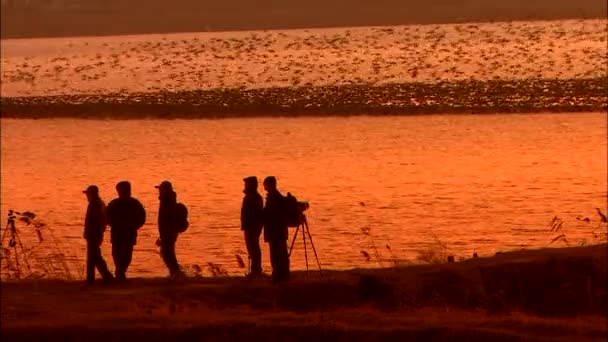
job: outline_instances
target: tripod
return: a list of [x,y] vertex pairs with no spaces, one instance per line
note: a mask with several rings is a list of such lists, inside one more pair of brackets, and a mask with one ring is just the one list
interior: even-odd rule
[[[18,280],[21,276],[21,264],[25,266],[30,275],[32,271],[29,263],[22,243],[15,225],[15,220],[16,216],[12,210],[9,210],[8,218],[6,227],[2,235],[1,246],[2,244],[2,259],[5,259],[6,265],[10,275],[11,270]],[[14,258],[14,265],[10,258],[10,251],[9,247],[13,249],[12,253]],[[7,246],[4,245],[7,238],[9,238],[10,233],[10,239]],[[20,259],[19,254],[22,254],[22,263],[20,263]]]
[[314,245],[305,214],[302,211],[300,218],[300,222],[296,229],[289,251],[288,255],[290,258],[297,236],[299,231],[302,230],[301,234],[302,234],[304,248],[304,252],[306,263],[307,275],[309,270],[307,252],[307,235],[316,259],[320,274],[322,273],[320,262]]

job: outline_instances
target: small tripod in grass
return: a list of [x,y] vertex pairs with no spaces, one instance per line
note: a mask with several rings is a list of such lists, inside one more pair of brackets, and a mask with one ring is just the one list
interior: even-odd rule
[[[7,224],[2,233],[0,253],[1,258],[0,265],[0,271],[3,279],[49,278],[71,280],[81,277],[82,264],[80,260],[69,252],[70,248],[62,244],[54,235],[52,231],[42,222],[36,219],[36,215],[31,212],[19,212],[9,209]],[[30,228],[19,230],[18,223]]]
[[319,270],[320,274],[322,274],[321,266],[310,232],[306,216],[304,212],[309,206],[308,202],[298,202],[298,206],[300,210],[300,217],[299,224],[296,229],[293,239],[290,246],[288,255],[291,256],[295,242],[299,232],[301,229],[302,240],[303,238],[304,253],[306,264],[307,275],[309,270],[307,251],[307,236],[314,253]]
[[[15,224],[16,215],[20,215],[22,214],[9,209],[8,214],[7,225],[2,235],[1,246],[1,253],[3,264],[7,269],[9,276],[13,275],[16,279],[20,279],[22,275],[22,267],[24,267],[27,275],[31,275],[32,271],[27,255]],[[7,239],[9,242],[5,245]]]

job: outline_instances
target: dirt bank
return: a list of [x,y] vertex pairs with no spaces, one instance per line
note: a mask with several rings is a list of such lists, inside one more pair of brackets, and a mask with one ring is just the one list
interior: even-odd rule
[[148,341],[191,338],[211,340],[270,339],[308,340],[321,338],[342,341],[391,339],[425,341],[429,340],[506,341],[603,341],[607,332],[605,321],[607,292],[606,261],[607,244],[586,247],[532,250],[502,253],[490,258],[480,258],[449,264],[407,266],[382,269],[327,271],[321,276],[296,272],[289,283],[274,285],[266,278],[251,280],[232,277],[201,278],[170,282],[164,279],[133,279],[123,285],[82,287],[80,283],[53,281],[2,283],[2,340],[81,340],[94,341],[142,338]]

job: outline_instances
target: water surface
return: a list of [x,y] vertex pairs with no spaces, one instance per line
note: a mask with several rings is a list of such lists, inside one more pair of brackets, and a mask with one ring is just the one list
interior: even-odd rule
[[[119,180],[131,180],[134,195],[147,208],[148,222],[141,230],[130,271],[131,276],[161,276],[167,274],[155,247],[158,200],[155,185],[164,179],[172,180],[180,200],[189,206],[191,226],[178,240],[177,258],[184,264],[218,263],[233,273],[241,273],[235,254],[247,259],[239,223],[243,176],[277,176],[280,191],[289,191],[312,205],[307,213],[311,231],[323,268],[391,265],[390,258],[414,262],[420,250],[435,248],[437,238],[456,256],[489,255],[501,250],[565,245],[564,240],[549,244],[556,235],[547,231],[550,220],[557,215],[565,221],[562,230],[571,245],[593,242],[592,230],[599,223],[595,208],[607,209],[606,113],[582,114],[482,115],[445,116],[195,120],[2,120],[2,173],[1,202],[3,216],[7,209],[34,211],[83,259],[85,246],[81,231],[87,200],[82,192],[88,184],[97,184],[106,203],[115,197],[114,186]],[[298,240],[292,261],[293,269],[304,269],[302,243]],[[263,243],[263,261],[266,272],[270,270],[267,245]],[[103,250],[112,268],[108,235]],[[360,251],[373,255],[369,262]],[[369,227],[371,238],[361,232]],[[382,260],[375,258],[374,245]],[[591,223],[575,219],[589,217]]]

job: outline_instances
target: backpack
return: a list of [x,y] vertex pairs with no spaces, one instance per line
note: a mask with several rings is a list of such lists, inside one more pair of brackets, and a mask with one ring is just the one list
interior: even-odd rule
[[286,197],[284,197],[285,201],[285,210],[286,222],[288,227],[298,227],[301,221],[301,214],[298,203],[297,198],[288,192]]
[[177,203],[176,207],[175,218],[175,226],[178,232],[181,233],[185,232],[189,226],[188,217],[188,211],[185,205],[181,203]]

